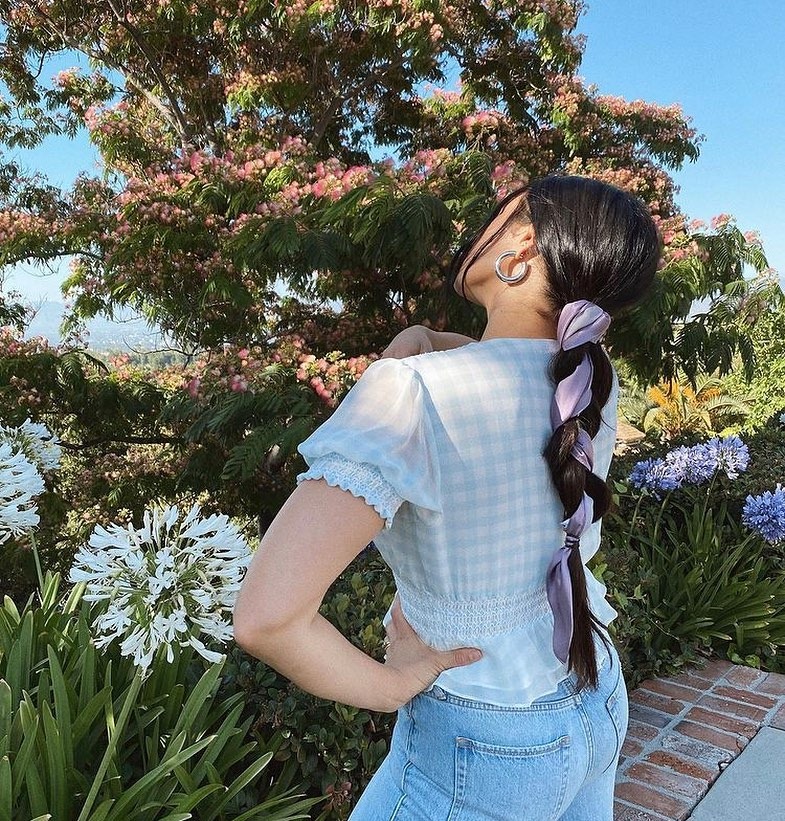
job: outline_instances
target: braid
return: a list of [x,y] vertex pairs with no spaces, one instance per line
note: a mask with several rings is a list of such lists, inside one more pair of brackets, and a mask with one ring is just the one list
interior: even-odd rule
[[[574,454],[581,430],[585,431],[592,440],[596,436],[602,423],[601,410],[609,398],[612,381],[612,369],[607,356],[598,343],[587,342],[572,349],[558,351],[552,363],[552,376],[557,385],[573,373],[587,354],[592,364],[591,399],[588,406],[556,427],[545,449],[544,454],[555,487],[563,504],[565,518],[569,519],[579,509],[585,494],[593,501],[593,521],[597,521],[609,509],[611,496],[607,483],[587,468]],[[605,640],[598,628],[601,624],[590,610],[584,567],[579,548],[579,536],[567,536],[569,552],[568,565],[572,590],[573,630],[568,659],[569,667],[577,672],[580,686],[586,683],[596,688],[598,676],[596,654],[592,633],[597,632]]]

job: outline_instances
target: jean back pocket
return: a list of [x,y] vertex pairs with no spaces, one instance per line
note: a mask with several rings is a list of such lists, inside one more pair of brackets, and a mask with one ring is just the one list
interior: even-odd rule
[[460,736],[455,739],[455,793],[449,821],[481,817],[496,821],[508,821],[512,818],[536,818],[544,821],[558,817],[566,789],[571,739],[569,735],[562,735],[547,743],[520,747],[495,745]]

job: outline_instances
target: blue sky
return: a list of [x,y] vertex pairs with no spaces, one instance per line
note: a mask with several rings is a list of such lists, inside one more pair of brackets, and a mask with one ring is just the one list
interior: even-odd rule
[[722,211],[735,215],[742,230],[760,230],[770,264],[783,275],[785,271],[785,51],[785,2],[781,0],[756,0],[744,3],[714,0],[592,0],[578,28],[588,37],[581,73],[587,81],[596,83],[602,92],[665,104],[680,103],[699,132],[705,135],[699,159],[674,175],[681,189],[676,201],[689,216],[706,220]]
[[[757,0],[747,3],[711,0],[593,0],[578,28],[588,38],[581,74],[604,93],[665,104],[679,102],[699,132],[705,135],[700,158],[674,175],[681,189],[676,201],[691,218],[709,219],[720,212],[735,214],[742,230],[760,230],[771,265],[785,275],[785,38],[785,0]],[[21,157],[28,168],[40,168],[52,181],[66,186],[80,170],[96,171],[95,156],[84,135],[74,140],[50,140],[40,148]],[[60,272],[45,277],[27,270],[17,270],[7,276],[8,286],[22,291],[31,299],[59,299]],[[52,73],[75,64],[73,59],[51,67]]]

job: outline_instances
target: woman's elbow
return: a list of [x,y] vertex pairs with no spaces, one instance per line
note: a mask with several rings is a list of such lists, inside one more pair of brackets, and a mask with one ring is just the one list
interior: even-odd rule
[[264,659],[268,651],[278,645],[281,641],[281,637],[287,626],[287,620],[279,613],[262,611],[248,604],[240,597],[234,609],[233,618],[233,631],[235,643],[246,652],[260,659]]
[[256,655],[255,649],[259,642],[259,638],[262,634],[258,627],[245,613],[243,608],[236,607],[234,612],[233,621],[233,633],[235,642],[241,649],[250,654]]

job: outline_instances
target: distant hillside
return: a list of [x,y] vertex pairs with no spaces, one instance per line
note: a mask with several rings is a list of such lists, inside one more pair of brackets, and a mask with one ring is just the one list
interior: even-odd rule
[[[112,321],[102,318],[96,318],[87,323],[89,334],[88,345],[92,350],[108,352],[133,350],[146,351],[162,346],[163,342],[160,332],[156,329],[151,329],[145,320],[128,312],[120,320]],[[48,301],[41,304],[27,331],[26,336],[45,336],[52,344],[58,344],[60,340],[59,326],[65,309],[64,303]]]

